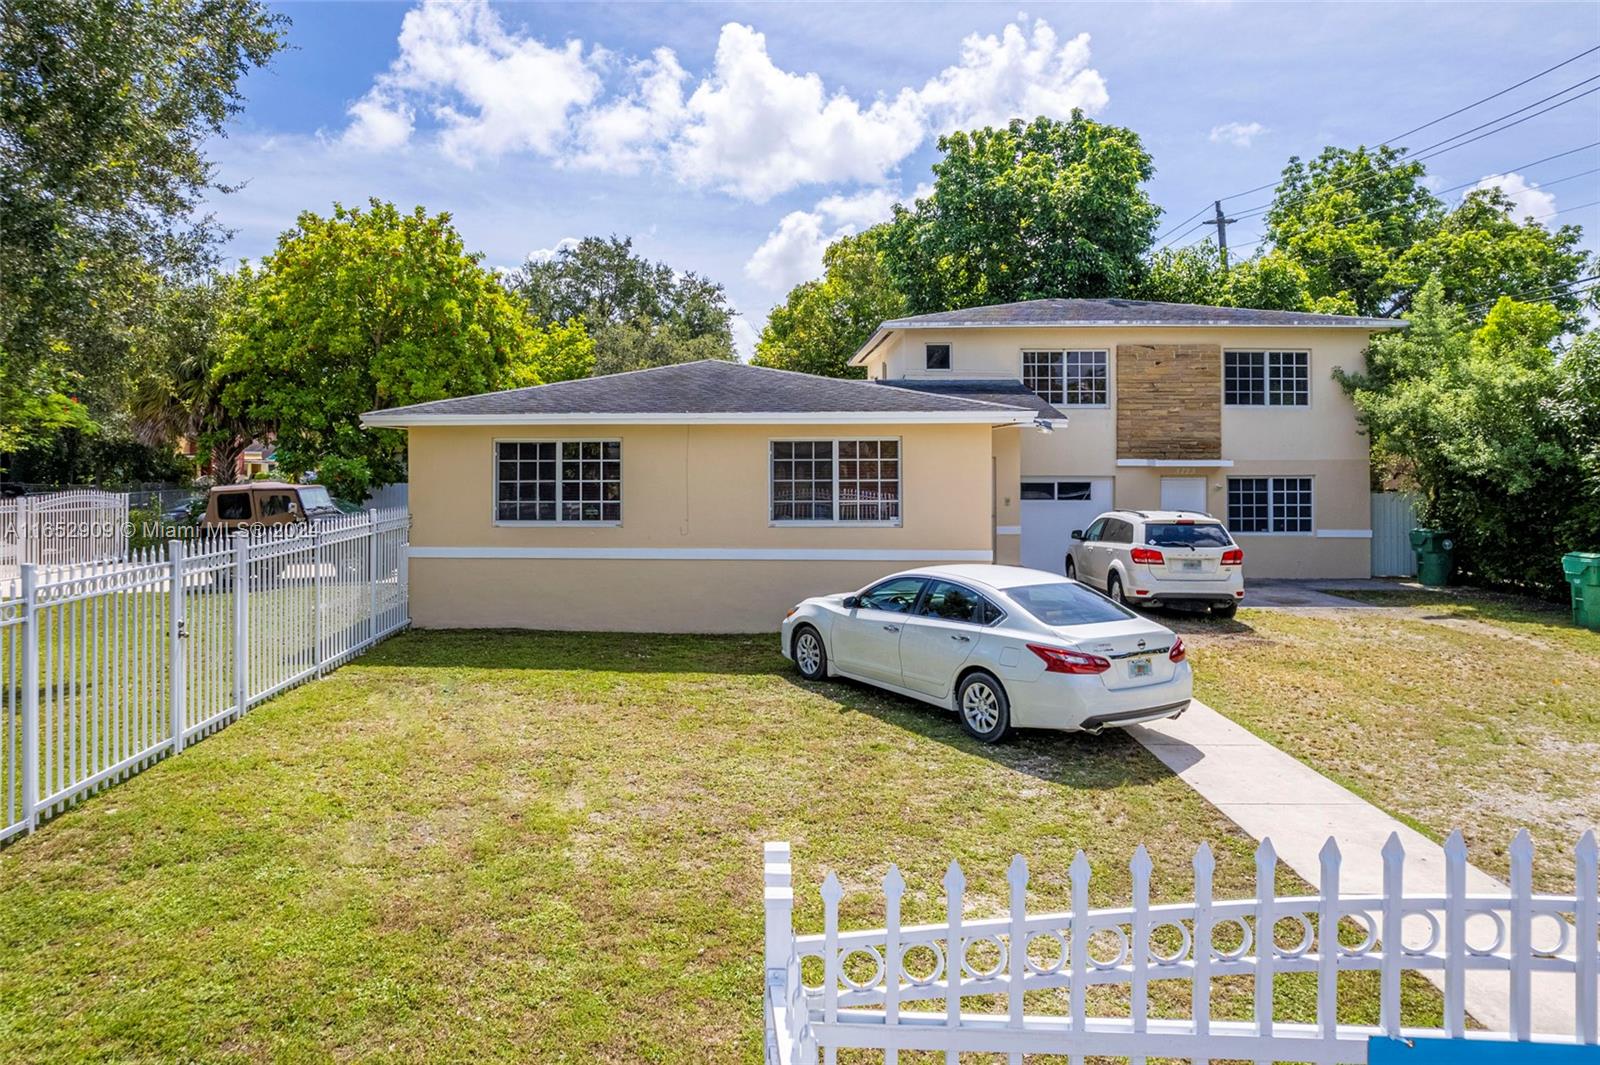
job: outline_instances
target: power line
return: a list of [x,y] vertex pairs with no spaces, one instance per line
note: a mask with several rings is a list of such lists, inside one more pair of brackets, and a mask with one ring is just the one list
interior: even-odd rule
[[1155,242],[1160,242],[1167,236],[1189,222],[1199,217],[1211,206],[1208,204],[1183,220],[1173,225],[1164,233],[1157,235],[1154,239]]
[[1600,50],[1600,44],[1585,50],[1508,87],[1440,117],[1387,139],[1382,143],[1389,144],[1416,133],[1506,94],[1552,72]]
[[[1379,148],[1389,146],[1393,141],[1436,124],[1490,100],[1494,99],[1588,55],[1600,49],[1600,45],[1596,45],[1498,92],[1449,113],[1374,146]],[[1281,181],[1273,181],[1221,197],[1224,201],[1267,189],[1276,187]]]
[[[1566,94],[1572,90],[1600,79],[1600,73],[1574,83],[1560,90],[1507,113],[1434,143],[1415,150],[1418,156],[1440,146],[1482,129],[1506,118],[1511,117],[1538,105]],[[1562,103],[1569,103],[1589,93],[1582,93]],[[1409,156],[1411,149],[1406,150]]]
[[1503,294],[1470,306],[1468,310],[1475,310],[1497,303],[1500,298],[1509,298],[1519,302],[1539,302],[1552,299],[1558,299],[1567,294],[1577,294],[1577,286],[1592,282],[1600,281],[1600,274],[1595,274],[1547,287],[1513,295]]

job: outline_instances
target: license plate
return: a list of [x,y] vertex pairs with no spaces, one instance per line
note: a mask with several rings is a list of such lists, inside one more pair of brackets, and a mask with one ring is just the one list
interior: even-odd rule
[[1130,668],[1130,676],[1136,678],[1150,676],[1152,672],[1152,661],[1148,658],[1135,658],[1129,660]]
[[1181,570],[1188,572],[1196,572],[1202,569],[1202,564],[1200,560],[1181,560]]

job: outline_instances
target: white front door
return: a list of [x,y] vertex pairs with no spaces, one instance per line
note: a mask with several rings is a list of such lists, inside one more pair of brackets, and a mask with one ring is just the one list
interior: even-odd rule
[[1112,478],[1028,477],[1022,481],[1020,507],[1022,531],[1020,557],[1023,566],[1060,574],[1065,572],[1065,556],[1071,544],[1070,534],[1075,529],[1086,529],[1096,517],[1112,508]]
[[1207,480],[1203,477],[1161,477],[1160,504],[1161,510],[1184,511],[1199,513],[1209,513],[1207,497]]

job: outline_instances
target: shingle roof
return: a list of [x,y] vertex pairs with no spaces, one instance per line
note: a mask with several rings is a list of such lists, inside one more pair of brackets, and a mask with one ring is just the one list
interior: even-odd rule
[[491,422],[497,418],[524,420],[574,420],[586,416],[675,418],[701,416],[787,416],[817,414],[883,415],[889,417],[970,416],[974,421],[992,416],[997,423],[1012,420],[1020,408],[969,398],[879,387],[869,382],[828,378],[719,360],[698,361],[368,412],[362,419],[370,425],[396,425],[452,419]]
[[947,326],[1088,326],[1111,325],[1346,327],[1374,330],[1404,328],[1404,320],[1286,311],[1167,303],[1122,299],[1041,299],[923,314],[883,322],[879,330]]
[[1019,381],[1010,379],[938,380],[920,379],[885,379],[877,382],[882,385],[928,393],[951,396],[1026,409],[1041,417],[1064,420],[1064,414]]

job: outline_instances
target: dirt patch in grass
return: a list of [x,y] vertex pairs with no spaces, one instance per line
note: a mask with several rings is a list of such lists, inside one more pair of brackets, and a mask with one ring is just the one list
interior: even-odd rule
[[[801,929],[821,930],[819,883],[830,869],[846,880],[845,925],[882,922],[878,882],[892,860],[907,877],[906,921],[943,919],[942,873],[953,856],[967,869],[971,915],[1000,912],[1011,853],[1025,853],[1035,873],[1030,907],[1067,907],[1067,864],[1080,846],[1095,860],[1095,904],[1125,903],[1132,848],[1143,841],[1156,859],[1154,898],[1178,901],[1191,890],[1188,859],[1201,839],[1215,847],[1219,895],[1251,895],[1251,841],[1125,736],[1024,735],[1011,745],[986,749],[967,738],[948,714],[851,684],[802,684],[764,638],[697,638],[486,632],[409,633],[66,815],[0,857],[0,1061],[759,1061],[762,973],[761,842],[781,838],[794,843]],[[1315,1010],[1310,982],[1286,977],[1278,982],[1279,1016],[1307,1021]],[[1349,1019],[1376,1019],[1375,974],[1359,974],[1345,986]],[[1250,1016],[1248,982],[1217,981],[1218,1016]],[[1152,984],[1154,1009],[1180,1017],[1188,1007],[1186,984]],[[1438,996],[1409,980],[1408,1023],[1438,1018]],[[1304,890],[1286,870],[1279,889]]]
[[1304,612],[1245,610],[1234,624],[1250,628],[1248,636],[1198,620],[1181,625],[1193,650],[1198,696],[1258,734],[1435,838],[1461,827],[1476,864],[1503,877],[1507,874],[1507,848],[1517,828],[1528,827],[1540,846],[1535,883],[1541,890],[1571,891],[1571,848],[1581,833],[1600,823],[1600,634],[1576,628],[1560,612],[1508,596],[1335,590],[1392,609]]

